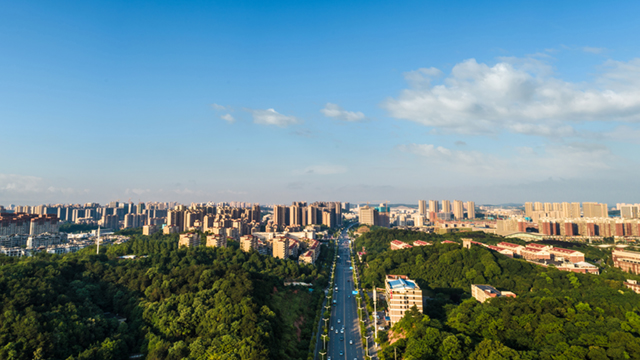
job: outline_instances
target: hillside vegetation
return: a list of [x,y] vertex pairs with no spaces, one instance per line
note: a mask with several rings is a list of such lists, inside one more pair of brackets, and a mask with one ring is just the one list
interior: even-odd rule
[[[380,353],[380,359],[394,359],[394,352],[406,359],[640,359],[640,296],[624,287],[621,280],[637,277],[606,267],[603,275],[578,274],[560,271],[552,267],[546,268],[520,260],[506,257],[480,246],[473,246],[469,251],[456,244],[440,244],[441,239],[472,236],[476,241],[497,240],[497,236],[474,233],[469,233],[446,236],[390,230],[376,230],[362,236],[354,243],[359,250],[364,245],[367,252],[360,267],[364,287],[383,286],[384,274],[404,274],[417,281],[426,296],[424,315],[416,311],[411,312],[392,329],[393,334],[382,334],[383,349]],[[470,297],[470,284],[491,284],[500,290],[514,291],[518,298],[494,298],[482,304]],[[434,245],[391,251],[388,244],[392,239],[432,241]],[[397,340],[390,344],[388,337]]]
[[[94,255],[95,248],[63,256],[41,254],[35,257],[18,260],[0,256],[0,359],[125,359],[134,354],[144,354],[146,359],[302,359],[307,357],[314,317],[326,283],[327,274],[310,265],[300,265],[290,260],[285,261],[229,248],[215,248],[177,249],[177,236],[156,235],[152,237],[137,235],[128,243],[109,247],[102,255]],[[283,287],[285,278],[315,283],[314,290]],[[146,255],[133,260],[117,259],[122,254]],[[289,303],[305,303],[304,307],[289,308]]]

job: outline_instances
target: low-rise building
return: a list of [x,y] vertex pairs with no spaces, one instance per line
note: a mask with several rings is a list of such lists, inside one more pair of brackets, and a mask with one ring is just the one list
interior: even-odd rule
[[196,247],[200,245],[200,237],[199,233],[183,233],[185,234],[180,234],[179,245],[179,247],[185,246],[188,247]]
[[142,227],[143,231],[143,235],[145,235],[149,236],[154,234],[158,232],[160,228],[156,225],[145,225]]
[[206,236],[206,246],[209,247],[227,247],[227,237],[221,235],[211,234]]
[[251,251],[252,249],[254,250],[258,250],[258,239],[256,236],[252,235],[245,235],[240,238],[240,247],[242,251],[247,252]]
[[594,265],[587,262],[581,261],[583,262],[578,262],[574,263],[570,262],[564,263],[556,267],[562,271],[567,271],[579,273],[586,273],[599,275],[599,271],[598,267]]
[[640,294],[640,284],[638,284],[636,280],[627,279],[627,281],[623,283],[626,287],[634,291],[635,292]]
[[393,240],[390,244],[390,249],[392,250],[396,250],[412,248],[412,245],[406,243],[398,240]]
[[513,292],[505,291],[500,291],[493,287],[494,286],[479,284],[471,284],[471,290],[472,296],[478,301],[482,303],[491,298],[502,297],[517,297]]
[[413,246],[428,246],[432,245],[432,243],[419,240],[417,240],[413,242]]
[[614,263],[614,267],[616,267],[628,272],[635,274],[640,274],[640,252],[636,252],[627,250],[616,250],[618,249],[612,251],[612,259]]
[[391,325],[395,324],[403,317],[405,313],[415,305],[420,312],[423,312],[423,304],[422,291],[416,282],[403,275],[387,275],[385,281],[385,295],[388,307],[388,312]]

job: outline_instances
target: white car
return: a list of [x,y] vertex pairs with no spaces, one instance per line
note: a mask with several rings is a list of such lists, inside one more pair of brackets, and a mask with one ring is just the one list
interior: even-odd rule
[[341,321],[342,320],[338,319],[337,322],[340,323]]
[[342,333],[344,333],[344,328],[343,328],[339,331]]
[[337,335],[339,333],[338,329],[336,329],[335,332]]
[[332,325],[330,329],[332,332],[334,329],[334,328]]
[[349,342],[351,346],[353,343],[353,341],[351,340]]

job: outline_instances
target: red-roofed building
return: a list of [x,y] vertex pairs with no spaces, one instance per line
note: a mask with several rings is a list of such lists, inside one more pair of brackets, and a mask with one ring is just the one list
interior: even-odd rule
[[441,242],[444,244],[458,244],[457,242],[449,241],[450,240],[446,240]]
[[556,260],[560,257],[565,259],[571,262],[571,263],[575,263],[584,262],[585,258],[584,253],[575,250],[553,247],[548,251],[553,255]]
[[390,244],[390,249],[392,250],[396,250],[412,248],[412,246],[404,242],[397,240],[393,240]]
[[505,242],[501,242],[497,244],[497,246],[503,248],[508,249],[512,251],[516,254],[520,255],[521,249],[522,251],[525,247],[521,245]]
[[514,253],[512,250],[499,247],[498,246],[488,245],[487,247],[491,250],[497,251],[498,252],[502,254],[510,257],[514,257]]

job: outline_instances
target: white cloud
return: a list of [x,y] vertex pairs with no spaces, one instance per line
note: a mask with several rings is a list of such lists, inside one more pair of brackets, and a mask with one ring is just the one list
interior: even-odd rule
[[582,48],[583,51],[588,53],[599,54],[605,51],[606,50],[605,48],[589,47],[586,46]]
[[214,103],[210,105],[212,106],[211,107],[216,110],[218,111],[222,111],[226,110],[226,107],[215,103]]
[[6,192],[17,193],[21,193],[38,192],[42,191],[42,185],[43,181],[42,178],[37,177],[33,176],[28,176],[12,174],[0,174],[0,191]]
[[345,173],[349,170],[345,166],[325,164],[323,165],[317,165],[309,166],[303,169],[299,170],[295,170],[292,172],[296,175],[314,174],[321,175],[329,175]]
[[604,138],[608,140],[628,142],[633,143],[640,144],[640,129],[638,129],[623,125],[617,127],[611,131],[603,133]]
[[589,121],[640,121],[640,59],[623,62],[608,61],[604,64],[603,71],[593,83],[571,83],[553,77],[550,66],[541,60],[529,58],[522,59],[503,58],[493,67],[470,59],[454,66],[451,72],[440,84],[432,85],[433,78],[439,75],[437,69],[421,70],[405,75],[411,87],[405,90],[396,98],[389,98],[382,105],[393,117],[412,121],[451,132],[475,134],[480,133],[495,133],[503,129],[511,132],[543,136],[569,136],[575,133],[570,123]]
[[4,193],[7,194],[68,194],[89,193],[88,189],[80,190],[69,188],[56,187],[47,184],[43,178],[34,176],[11,174],[0,174],[0,194]]
[[271,125],[275,125],[281,127],[287,127],[287,126],[299,123],[299,120],[295,117],[291,116],[287,116],[279,113],[273,109],[260,110],[260,109],[255,110],[253,109],[245,109],[251,113],[256,124]]
[[351,122],[360,121],[365,119],[365,115],[361,112],[353,112],[344,110],[343,108],[336,104],[331,103],[327,103],[321,111],[325,116],[345,121]]
[[150,193],[152,191],[149,189],[140,189],[136,188],[132,189],[127,188],[125,191],[125,194],[129,195],[130,194],[141,195],[146,193]]
[[620,160],[605,146],[599,144],[577,142],[573,143],[545,146],[540,153],[529,147],[519,147],[505,155],[498,156],[475,151],[469,151],[453,150],[431,144],[410,144],[398,146],[399,150],[420,156],[428,164],[429,171],[433,174],[449,174],[454,173],[475,178],[483,178],[498,181],[506,180],[515,181],[543,180],[550,178],[581,178],[605,176],[609,169],[616,168]]
[[221,115],[220,118],[230,123],[234,123],[235,122],[235,118],[232,115],[227,113],[228,114]]

